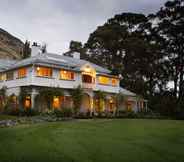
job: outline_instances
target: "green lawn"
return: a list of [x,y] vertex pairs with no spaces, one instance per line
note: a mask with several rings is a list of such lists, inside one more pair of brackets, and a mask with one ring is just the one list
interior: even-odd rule
[[22,125],[12,128],[0,128],[0,162],[19,162],[17,161],[26,162],[56,162],[54,161],[66,162],[109,162],[180,162],[184,161],[184,121],[154,120],[131,120],[125,119],[123,120],[80,120],[64,122],[48,123],[29,125]]

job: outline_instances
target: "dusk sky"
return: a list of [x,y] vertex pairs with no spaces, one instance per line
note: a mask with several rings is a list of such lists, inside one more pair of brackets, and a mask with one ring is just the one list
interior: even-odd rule
[[6,30],[23,41],[27,39],[31,41],[36,41],[40,43],[44,42],[48,44],[48,51],[50,52],[61,53],[67,50],[71,40],[75,40],[85,42],[88,38],[90,33],[94,31],[96,27],[105,23],[107,19],[112,17],[116,14],[119,14],[123,12],[135,12],[148,14],[156,11],[164,4],[166,0],[12,0],[1,0],[0,13],[0,27]]

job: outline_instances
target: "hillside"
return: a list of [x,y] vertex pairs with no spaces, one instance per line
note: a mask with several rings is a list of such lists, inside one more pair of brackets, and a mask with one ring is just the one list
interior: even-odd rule
[[18,59],[22,58],[21,57],[21,52],[23,48],[24,43],[19,39],[15,37],[6,31],[0,28],[0,58]]

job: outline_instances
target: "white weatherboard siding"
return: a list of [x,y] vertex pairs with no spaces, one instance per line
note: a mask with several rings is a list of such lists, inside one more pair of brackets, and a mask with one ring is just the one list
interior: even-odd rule
[[64,80],[60,79],[60,70],[58,69],[53,69],[53,74],[52,78],[42,77],[40,77],[36,76],[36,68],[33,66],[31,66],[26,68],[27,70],[27,76],[24,78],[18,78],[17,73],[18,70],[14,70],[14,76],[13,80],[1,81],[0,84],[0,88],[2,88],[4,86],[8,88],[8,89],[13,88],[24,86],[31,86],[55,87],[67,89],[71,89],[75,88],[80,85],[84,88],[87,89],[92,89],[95,91],[100,90],[109,93],[119,93],[119,84],[118,82],[118,86],[104,85],[98,83],[96,79],[96,81],[95,84],[91,84],[85,83],[82,82],[82,74],[78,72],[75,72],[74,76],[74,80]]
[[[132,108],[134,111],[138,111],[137,102],[137,95],[127,90],[120,87],[119,77],[111,75],[111,71],[88,61],[81,59],[79,54],[77,58],[73,57],[70,57],[62,55],[47,53],[42,54],[36,51],[39,47],[34,46],[32,50],[33,54],[31,57],[21,60],[12,61],[8,60],[0,60],[0,74],[8,76],[7,75],[9,71],[14,72],[14,78],[11,80],[2,80],[6,78],[1,77],[2,81],[0,81],[0,88],[7,87],[7,94],[8,96],[12,94],[19,95],[21,87],[29,87],[32,103],[32,107],[34,107],[34,98],[38,91],[37,87],[48,87],[59,88],[63,89],[65,94],[70,95],[70,90],[75,88],[80,85],[88,95],[92,98],[94,97],[96,91],[100,90],[101,91],[106,92],[107,96],[111,97],[120,92],[125,96],[128,96],[128,100],[133,102]],[[37,67],[47,67],[52,69],[52,77],[41,77],[36,75]],[[74,74],[74,80],[64,80],[60,79],[60,70],[70,71],[70,73]],[[109,79],[109,83],[105,81],[101,81],[105,84],[99,84],[99,76],[104,76]],[[24,76],[26,70],[26,77],[22,78],[18,78],[18,70],[23,68],[23,75],[19,73],[20,76]],[[117,85],[115,86],[112,85],[112,78],[117,80]],[[90,100],[90,106],[93,105],[91,98]],[[69,79],[73,77],[65,77]],[[85,78],[82,80],[83,76]]]

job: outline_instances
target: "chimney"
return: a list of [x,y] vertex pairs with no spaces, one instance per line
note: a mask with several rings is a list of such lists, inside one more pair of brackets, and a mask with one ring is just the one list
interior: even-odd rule
[[78,52],[73,52],[72,54],[73,58],[78,59],[80,59],[80,53]]
[[33,42],[33,44],[31,48],[31,57],[35,56],[39,54],[41,54],[41,49],[40,45],[39,45],[35,42]]

